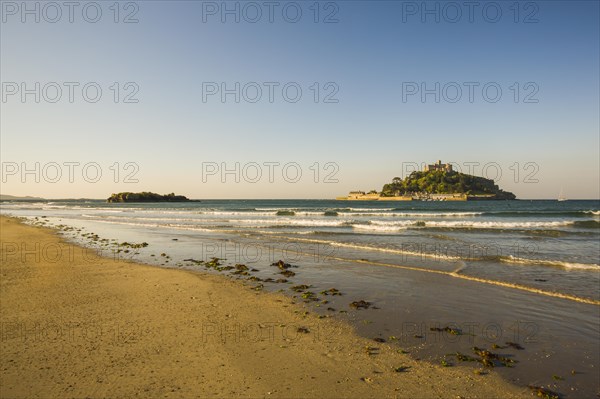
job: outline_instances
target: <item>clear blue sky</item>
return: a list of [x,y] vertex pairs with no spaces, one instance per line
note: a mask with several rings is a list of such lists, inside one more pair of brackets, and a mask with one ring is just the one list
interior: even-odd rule
[[[462,16],[443,2],[426,2],[425,7],[440,10],[438,23],[433,14],[423,14],[423,2],[365,1],[318,2],[318,20],[315,24],[315,1],[279,2],[273,9],[273,22],[269,22],[269,8],[262,2],[226,2],[229,9],[240,8],[240,23],[235,23],[235,15],[222,14],[222,2],[158,1],[121,2],[117,24],[111,2],[99,2],[102,15],[96,24],[84,20],[83,5],[73,10],[73,23],[69,22],[68,8],[61,9],[62,17],[40,2],[40,23],[34,21],[35,15],[23,13],[21,2],[3,2],[0,45],[2,92],[0,153],[4,169],[2,194],[102,198],[118,191],[176,192],[195,198],[331,198],[354,189],[378,189],[393,177],[403,175],[403,163],[424,163],[439,160],[460,164],[478,162],[475,173],[481,176],[483,165],[491,165],[486,176],[494,177],[499,166],[503,173],[499,185],[523,198],[556,198],[562,186],[568,198],[596,198],[600,197],[599,56],[599,1],[479,2],[470,19],[466,3],[458,0]],[[206,97],[207,82],[230,87],[256,82],[264,89],[258,103],[247,101],[256,95],[252,84],[237,104],[232,93],[223,104],[219,93]],[[82,166],[95,161],[102,168],[103,176],[94,184],[82,178]],[[102,98],[94,104],[82,98],[82,85],[95,81],[102,90]],[[408,96],[407,90],[424,84],[430,89],[440,82],[440,103],[429,93],[423,102],[419,93]],[[286,102],[281,88],[290,81],[302,88],[302,96],[297,103]],[[236,184],[234,175],[207,174],[215,164],[233,169],[240,162],[240,182]],[[137,183],[124,183],[126,162],[138,164]],[[34,169],[36,161],[47,170],[36,184],[34,174],[21,176],[22,166]],[[294,168],[284,179],[281,166],[294,162],[302,169],[302,178],[294,184]],[[30,90],[40,81],[40,103],[35,102],[33,93],[20,100],[23,81]],[[481,87],[492,82],[488,100],[493,99],[495,87],[500,87],[503,95],[497,102],[485,101]],[[128,81],[137,84],[136,104],[122,101],[136,86],[123,87]],[[62,85],[62,95],[56,103],[46,101],[56,95],[48,81]],[[251,161],[261,165],[262,178],[254,184],[255,166],[242,170]],[[52,161],[62,166],[62,178],[53,183]],[[65,162],[80,162],[70,183]],[[279,162],[270,183],[265,162]],[[78,82],[71,104],[65,82]],[[269,101],[266,82],[275,82],[273,103]],[[464,82],[475,82],[473,103]],[[121,170],[117,184],[111,166],[117,161]],[[118,104],[113,101],[114,81],[120,84]],[[462,87],[462,97],[453,104],[456,84]],[[322,101],[336,90],[337,104]],[[85,16],[93,21],[96,9],[88,7]],[[256,23],[245,21],[257,17],[255,5],[263,12]],[[131,12],[138,23],[122,23]],[[338,183],[323,182],[330,171]],[[291,23],[298,8],[303,12],[297,23]],[[317,161],[321,172],[315,182],[314,165]],[[315,82],[319,85],[318,103],[314,101]],[[515,102],[515,82],[519,82],[519,100]],[[328,16],[338,22],[323,23]]]

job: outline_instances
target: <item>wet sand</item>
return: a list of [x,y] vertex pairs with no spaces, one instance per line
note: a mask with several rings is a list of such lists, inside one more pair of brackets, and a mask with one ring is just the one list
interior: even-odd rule
[[[53,230],[23,225],[17,219],[0,217],[1,256],[0,279],[1,354],[0,359],[1,376],[0,397],[287,397],[417,397],[421,398],[494,397],[531,397],[529,391],[509,385],[493,372],[484,376],[474,375],[471,368],[448,368],[417,361],[387,345],[358,337],[350,326],[332,319],[320,319],[283,295],[254,291],[251,287],[224,277],[182,270],[165,269],[122,260],[101,258],[78,247],[54,261],[48,250],[66,244]],[[410,367],[402,372],[393,371],[400,366]],[[379,349],[366,352],[365,347]]]

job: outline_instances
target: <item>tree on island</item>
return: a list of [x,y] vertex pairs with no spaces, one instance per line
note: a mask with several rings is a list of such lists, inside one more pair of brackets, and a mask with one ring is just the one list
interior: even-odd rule
[[383,186],[381,196],[388,197],[407,195],[411,195],[415,193],[438,194],[465,194],[470,195],[493,196],[494,199],[510,200],[517,198],[513,193],[504,191],[495,184],[493,180],[453,171],[437,170],[430,171],[418,171],[412,172],[407,178],[402,179],[395,177],[392,182]]
[[131,192],[120,192],[122,193],[112,194],[107,200],[108,203],[114,202],[182,202],[191,201],[186,196],[176,195],[173,193],[162,195],[156,193],[148,192],[133,193]]

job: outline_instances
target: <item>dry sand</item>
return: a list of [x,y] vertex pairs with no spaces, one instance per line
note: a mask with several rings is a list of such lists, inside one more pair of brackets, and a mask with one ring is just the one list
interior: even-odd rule
[[[330,319],[319,319],[313,315],[303,316],[304,309],[283,295],[259,292],[225,277],[180,270],[165,269],[126,261],[97,257],[65,242],[51,230],[23,225],[16,219],[0,217],[1,262],[0,273],[1,369],[0,398],[133,397],[264,397],[367,398],[404,397],[408,398],[531,397],[528,391],[508,384],[493,372],[484,376],[473,375],[472,368],[447,368],[412,359],[389,346],[356,336],[349,325]],[[365,346],[380,348],[377,355],[366,354]],[[411,366],[406,372],[395,373],[392,367]],[[309,328],[309,333],[298,333],[299,326]]]

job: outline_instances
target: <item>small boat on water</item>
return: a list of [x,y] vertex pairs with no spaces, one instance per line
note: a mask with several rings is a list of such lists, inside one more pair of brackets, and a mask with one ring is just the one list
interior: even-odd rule
[[564,195],[564,192],[562,186],[557,200],[558,201],[560,202],[567,201],[567,199]]

